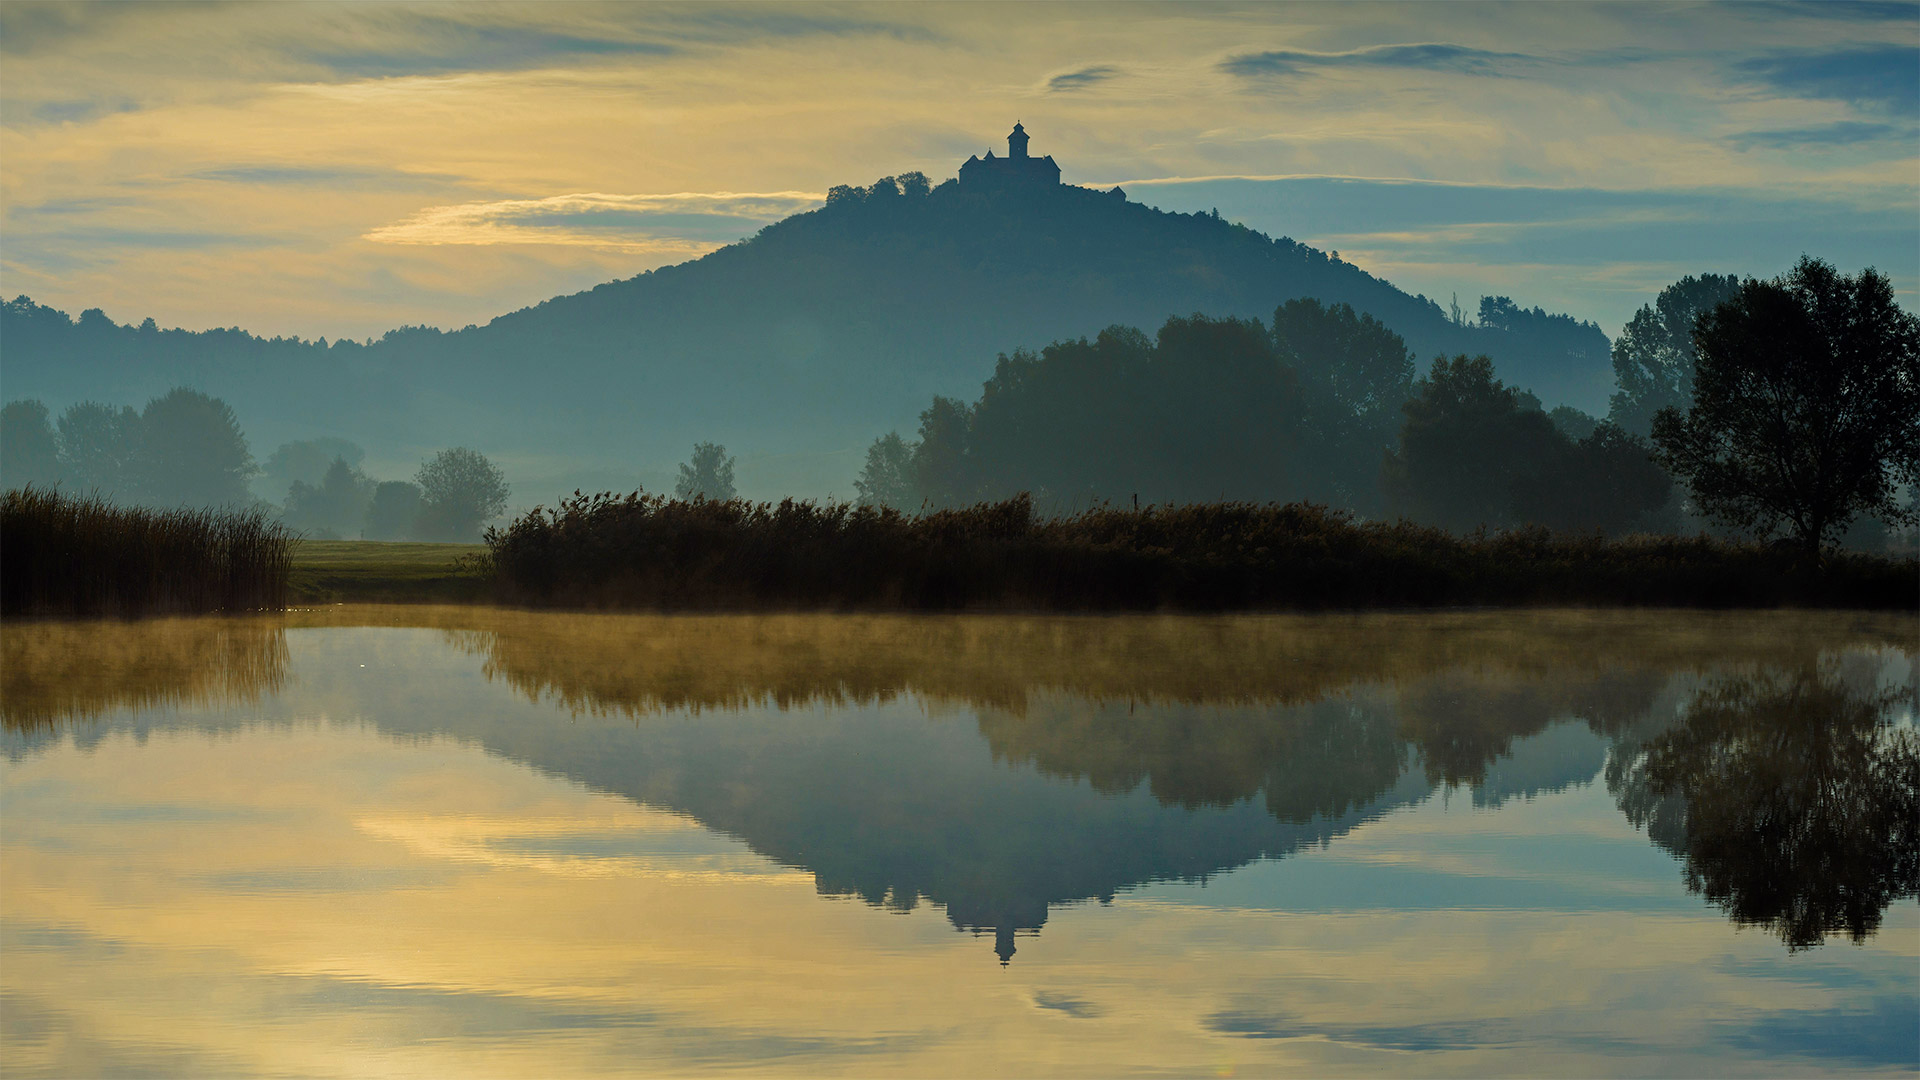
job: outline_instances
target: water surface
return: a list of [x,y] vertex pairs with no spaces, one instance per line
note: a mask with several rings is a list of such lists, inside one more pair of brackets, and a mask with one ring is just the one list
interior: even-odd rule
[[1919,647],[1913,618],[1810,613],[1534,613],[1203,618],[647,617],[365,606],[255,619],[10,624],[5,628],[0,826],[0,1029],[7,1075],[574,1075],[743,1071],[819,1074],[1770,1074],[1910,1072],[1920,1065],[1920,743],[1914,728]]

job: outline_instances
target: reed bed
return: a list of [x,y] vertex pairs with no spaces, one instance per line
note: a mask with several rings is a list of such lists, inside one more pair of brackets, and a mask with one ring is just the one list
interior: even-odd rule
[[183,509],[163,511],[116,506],[97,496],[75,496],[55,490],[30,487],[7,492],[0,504],[0,613],[7,615],[140,615],[285,609],[294,535],[264,513],[248,510]]
[[1521,605],[1912,608],[1920,597],[1920,563],[1843,551],[1810,562],[1794,550],[1699,537],[1640,536],[1614,540],[1535,529],[1461,537],[1410,523],[1357,523],[1344,513],[1313,505],[1206,504],[1134,509],[1097,508],[1068,516],[1040,517],[1027,497],[920,515],[836,503],[670,500],[657,496],[576,495],[552,509],[539,508],[488,535],[486,562],[501,600],[532,605],[639,610],[1198,611]]

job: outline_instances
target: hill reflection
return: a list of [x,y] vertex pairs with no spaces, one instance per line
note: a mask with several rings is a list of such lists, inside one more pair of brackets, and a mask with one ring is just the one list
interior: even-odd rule
[[[1812,613],[1535,612],[1207,618],[612,616],[432,607],[297,612],[286,619],[8,626],[4,715],[14,749],[52,738],[48,725],[128,709],[327,692],[330,714],[362,716],[395,736],[453,736],[554,775],[692,817],[814,877],[819,891],[901,911],[933,901],[959,929],[993,934],[1002,960],[1060,904],[1106,899],[1147,881],[1193,879],[1331,842],[1371,819],[1449,786],[1470,788],[1476,806],[1561,789],[1602,776],[1626,816],[1683,861],[1688,884],[1741,922],[1773,926],[1791,948],[1817,943],[1827,932],[1872,933],[1890,902],[1915,895],[1917,779],[1911,629],[1903,619]],[[327,676],[325,650],[301,654],[306,689],[289,684],[285,625],[297,630],[431,629],[528,704],[510,707],[452,667],[447,687],[407,685],[409,708],[394,708],[397,685]],[[556,705],[576,723],[539,723]]]

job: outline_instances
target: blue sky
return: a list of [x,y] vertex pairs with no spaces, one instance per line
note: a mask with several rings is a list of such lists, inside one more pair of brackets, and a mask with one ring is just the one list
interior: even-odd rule
[[0,6],[0,290],[76,311],[98,305],[118,320],[360,337],[400,324],[465,325],[561,293],[699,255],[815,202],[828,187],[918,169],[939,180],[1021,120],[1071,184],[1124,185],[1134,199],[1169,209],[1208,210],[1327,249],[1410,290],[1471,309],[1485,292],[1595,320],[1611,334],[1663,285],[1687,273],[1778,274],[1803,252],[1888,273],[1911,306],[1920,280],[1920,4],[992,5],[42,5]]

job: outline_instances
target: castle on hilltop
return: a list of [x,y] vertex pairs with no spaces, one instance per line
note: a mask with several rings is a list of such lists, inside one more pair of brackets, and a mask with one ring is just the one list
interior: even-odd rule
[[1060,169],[1051,156],[1035,158],[1028,155],[1029,136],[1018,121],[1008,137],[1008,155],[997,159],[990,149],[984,158],[972,156],[958,169],[961,189],[973,191],[1000,190],[1033,186],[1057,186],[1060,181]]

